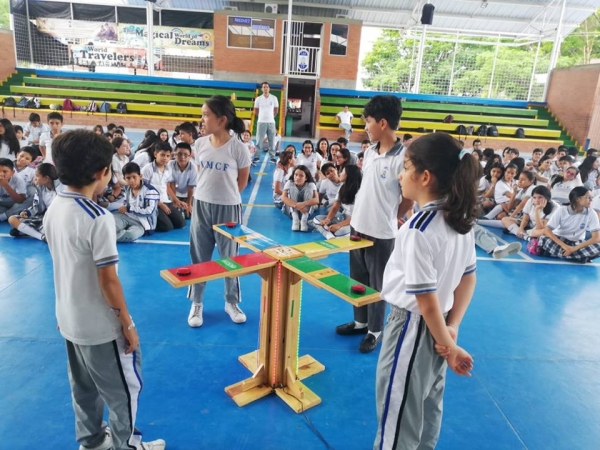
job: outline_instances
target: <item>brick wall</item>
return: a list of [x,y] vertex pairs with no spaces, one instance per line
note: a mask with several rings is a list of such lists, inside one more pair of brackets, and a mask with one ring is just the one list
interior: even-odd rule
[[6,78],[14,72],[16,65],[14,47],[14,41],[12,31],[2,29],[0,32],[0,82],[4,81]]
[[[124,126],[127,131],[128,128],[151,129],[155,131],[161,128],[165,128],[170,131],[183,122],[181,118],[171,118],[167,117],[161,118],[145,118],[135,117],[125,114],[117,114],[115,113],[106,115],[102,113],[97,113],[88,115],[84,112],[73,112],[72,117],[70,112],[59,111],[63,116],[65,125],[78,125],[92,127],[96,125],[101,125],[105,127],[108,123],[113,123]],[[3,117],[13,122],[27,122],[30,113],[35,111],[39,113],[44,123],[45,117],[51,111],[46,109],[38,110],[19,108],[8,108],[5,107]],[[200,116],[200,109],[197,117],[187,119],[198,121]]]
[[568,68],[554,69],[551,75],[547,101],[549,108],[577,141],[582,146],[589,137],[592,147],[600,148],[600,64],[580,66]]
[[[325,23],[323,29],[322,63],[321,68],[321,85],[324,87],[336,87],[340,88],[340,81],[350,81],[350,89],[355,89],[359,66],[359,58],[362,24],[349,24],[347,50],[346,56],[330,55],[329,52],[331,29],[332,23]],[[349,86],[347,84],[343,87]]]

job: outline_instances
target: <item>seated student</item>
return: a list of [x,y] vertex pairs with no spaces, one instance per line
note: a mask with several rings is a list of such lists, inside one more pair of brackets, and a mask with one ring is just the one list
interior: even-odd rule
[[532,238],[538,238],[544,234],[544,230],[549,218],[560,208],[559,204],[551,199],[551,194],[549,189],[545,186],[538,186],[533,189],[531,197],[526,203],[522,211],[522,215],[521,219],[510,217],[503,218],[501,222],[506,231],[520,238],[528,241]]
[[552,199],[562,204],[566,204],[569,203],[570,193],[574,187],[582,186],[580,179],[578,179],[579,170],[575,167],[570,167],[564,171],[564,177],[560,176],[556,176],[551,183],[551,189]]
[[495,156],[500,156],[495,154],[495,152],[493,148],[485,148],[482,152],[483,157],[481,161],[480,160],[481,165],[485,167],[488,162],[491,158]]
[[334,165],[331,163],[325,163],[321,168],[321,173],[326,177],[320,183],[318,189],[320,196],[320,205],[325,207],[332,205],[337,196],[339,190],[342,184],[341,180]]
[[43,162],[52,163],[52,142],[61,132],[63,124],[63,116],[57,112],[50,112],[47,116],[47,120],[49,128],[49,132],[45,132],[40,135],[39,146]]
[[347,148],[348,142],[350,141],[344,137],[340,137],[335,141],[340,144],[341,148]]
[[578,167],[579,171],[580,178],[584,186],[592,191],[599,188],[598,182],[600,182],[599,174],[600,160],[597,156],[586,156],[585,158]]
[[363,152],[363,153],[371,146],[371,142],[367,139],[361,141],[361,152]]
[[13,126],[10,120],[6,119],[0,119],[0,158],[6,158],[14,161],[21,147],[20,145]]
[[183,211],[175,207],[172,202],[168,192],[169,183],[173,182],[172,171],[167,165],[171,158],[172,150],[170,145],[165,142],[160,142],[155,145],[155,150],[154,154],[155,158],[154,162],[145,166],[141,171],[142,178],[156,188],[160,195],[160,200],[158,204],[158,216],[156,228],[158,232],[170,231],[175,228],[183,228],[185,225],[185,219]]
[[541,158],[543,154],[543,150],[540,148],[535,148],[532,153],[532,157],[531,159],[527,159],[525,164],[528,170],[530,170],[537,169]]
[[[543,236],[539,238],[538,245],[542,255],[573,260],[585,263],[592,260],[600,255],[600,221],[594,210],[590,208],[592,199],[590,191],[582,186],[574,188],[569,195],[569,205],[560,207],[550,218],[546,226]],[[584,240],[587,232],[591,233],[591,239]]]
[[316,147],[316,150],[323,159],[327,159],[327,157],[329,146],[329,142],[327,138],[323,137],[318,140]]
[[560,160],[565,156],[567,156],[567,149],[563,146],[559,146],[558,151],[557,149],[556,155],[550,168],[553,176],[558,175],[562,175],[563,173],[563,165]]
[[105,188],[102,193],[96,196],[92,199],[101,206],[112,212],[117,210],[125,203],[124,189],[119,182],[111,166],[111,176]]
[[168,164],[170,170],[171,170],[173,181],[170,187],[171,198],[175,207],[185,212],[185,217],[189,220],[192,209],[193,196],[197,178],[198,172],[197,166],[191,160],[191,145],[180,141],[175,148],[175,152],[176,160],[171,160]]
[[93,131],[94,133],[99,135],[102,136],[105,134],[104,129],[102,125],[95,125],[93,129]]
[[19,125],[15,125],[14,128],[15,134],[19,143],[20,147],[21,148],[22,148],[29,145],[28,140],[24,137],[24,133],[23,129],[24,128]]
[[347,148],[342,148],[333,155],[334,159],[334,163],[339,175],[347,165],[352,165],[351,160],[351,153]]
[[527,201],[531,198],[532,192],[536,186],[535,183],[535,175],[530,171],[522,171],[519,175],[516,185],[515,195],[510,199],[507,206],[507,210],[510,211],[509,218],[516,218],[520,217],[522,211]]
[[477,149],[473,149],[471,153],[471,154],[478,163],[480,163],[482,159],[483,155],[481,150]]
[[516,184],[515,179],[517,172],[517,168],[515,165],[509,164],[505,169],[503,178],[496,183],[494,194],[494,197],[496,205],[490,212],[485,215],[485,219],[500,219],[506,216],[510,212],[508,209],[508,202],[515,195],[514,188]]
[[29,115],[28,122],[23,128],[23,136],[30,145],[37,147],[39,147],[40,142],[40,138],[42,134],[50,131],[47,125],[41,123],[41,116],[37,113],[34,112]]
[[160,141],[164,142],[168,142],[169,140],[169,136],[168,131],[164,128],[160,128],[156,133]]
[[485,168],[488,172],[480,180],[478,190],[479,200],[484,212],[488,212],[496,206],[495,197],[495,191],[497,182],[503,178],[504,174],[504,166],[498,163]]
[[356,165],[362,170],[363,166],[364,154],[364,152],[362,151],[357,154],[357,161]]
[[0,158],[0,221],[7,221],[10,216],[18,214],[29,206],[25,203],[27,196],[27,187],[24,180],[14,171],[14,163],[10,159],[4,158]]
[[35,168],[32,163],[37,153],[32,146],[26,146],[21,149],[14,164],[15,164],[15,172],[22,178],[26,185],[27,189],[27,198],[24,205],[27,209],[33,204],[33,200],[36,190],[34,182],[35,176]]
[[127,185],[123,177],[122,170],[123,166],[129,162],[129,158],[131,153],[130,146],[128,141],[121,137],[116,137],[112,139],[112,144],[115,149],[115,153],[113,156],[112,168],[114,176],[116,177],[118,184],[123,187]]
[[142,179],[140,168],[135,162],[129,162],[123,168],[123,175],[127,183],[125,190],[125,202],[114,215],[116,226],[117,238],[117,242],[133,242],[143,236],[148,235],[153,233],[157,225],[159,193],[152,185]]
[[552,173],[550,168],[552,163],[551,157],[547,155],[543,155],[540,159],[537,167],[534,173],[538,184],[549,186],[552,177]]
[[306,166],[309,170],[313,179],[315,181],[319,178],[318,173],[320,169],[322,163],[322,159],[319,154],[315,151],[311,140],[304,140],[302,147],[302,151],[296,158],[298,165]]
[[136,162],[139,166],[142,169],[149,164],[151,164],[155,159],[154,155],[156,146],[159,144],[159,140],[157,136],[155,136],[151,139],[149,139],[147,143],[148,147],[140,149],[135,155],[133,162]]
[[292,174],[284,186],[281,198],[285,206],[281,208],[285,214],[292,218],[292,231],[308,231],[308,218],[317,207],[319,202],[318,193],[314,180],[308,168],[303,165],[298,165],[293,169]]
[[272,190],[273,188],[273,201],[276,207],[280,209],[282,208],[283,204],[281,197],[283,193],[283,189],[287,181],[291,175],[290,171],[296,164],[295,155],[296,151],[294,145],[288,145],[284,151],[280,154],[279,161],[274,172],[273,177]]
[[494,259],[501,259],[509,255],[518,253],[522,247],[520,243],[516,242],[508,243],[503,245],[499,245],[496,236],[487,230],[478,223],[473,226],[475,234],[475,244],[487,253],[493,256]]
[[327,160],[330,162],[335,162],[334,157],[337,152],[342,148],[340,144],[337,142],[332,142],[329,147]]
[[18,215],[9,216],[8,222],[13,228],[9,234],[14,237],[26,235],[45,242],[45,237],[43,229],[43,218],[45,213],[57,194],[58,176],[56,169],[52,164],[42,163],[36,168],[34,173],[35,179],[35,192],[32,206],[24,210]]
[[[337,194],[327,215],[322,215],[315,217],[311,224],[327,239],[349,235],[351,231],[350,224],[355,197],[360,187],[362,180],[362,172],[356,165],[350,165],[345,168],[340,177],[342,185]],[[333,169],[334,174],[336,169]]]
[[250,131],[246,130],[242,133],[241,138],[242,142],[245,144],[251,157],[253,162],[252,165],[256,164],[255,163],[259,158],[256,154],[256,147],[254,143],[251,138],[251,134]]

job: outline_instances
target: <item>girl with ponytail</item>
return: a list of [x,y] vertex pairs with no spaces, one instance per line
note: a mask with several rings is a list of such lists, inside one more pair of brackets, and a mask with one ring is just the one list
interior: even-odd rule
[[[251,161],[247,147],[240,139],[232,137],[231,131],[239,136],[245,129],[245,123],[236,115],[234,105],[228,97],[218,95],[210,98],[202,107],[202,121],[207,135],[198,139],[194,146],[194,159],[199,168],[193,203],[190,236],[190,251],[192,263],[197,263],[210,261],[216,243],[221,258],[236,256],[238,252],[238,246],[235,242],[216,232],[211,227],[216,224],[231,222],[240,224],[242,219],[241,192],[247,187]],[[246,316],[237,304],[241,301],[239,278],[225,278],[225,310],[235,324],[246,322]],[[192,327],[200,327],[203,322],[203,302],[205,283],[190,286],[188,296],[192,302],[187,324]]]
[[459,375],[468,376],[473,366],[473,358],[456,344],[459,327],[471,299],[475,286],[475,241],[472,229],[476,216],[479,164],[471,155],[463,150],[455,139],[443,132],[425,135],[411,143],[404,156],[404,168],[399,177],[403,196],[419,204],[419,211],[403,224],[397,235],[393,252],[385,268],[381,298],[392,305],[378,362],[376,382],[376,400],[379,425],[375,444],[376,448],[402,448],[410,442],[411,447],[435,447],[441,426],[443,393],[447,366]]

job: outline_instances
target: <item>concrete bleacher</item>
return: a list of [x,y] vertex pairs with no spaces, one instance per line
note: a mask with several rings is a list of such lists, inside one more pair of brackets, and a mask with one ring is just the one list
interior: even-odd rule
[[[0,94],[0,101],[11,96],[17,101],[23,96],[30,98],[36,95],[40,100],[43,111],[50,111],[50,105],[62,105],[64,99],[69,98],[74,105],[84,108],[93,100],[99,106],[104,102],[109,102],[112,112],[105,116],[117,115],[116,107],[119,102],[125,102],[127,106],[127,115],[119,114],[119,121],[138,119],[154,119],[159,120],[163,118],[171,123],[189,120],[199,120],[203,103],[212,95],[222,95],[232,98],[238,116],[246,121],[248,126],[252,126],[254,98],[260,93],[255,83],[223,82],[208,80],[169,79],[158,77],[79,72],[68,72],[21,69],[1,87]],[[80,115],[86,115],[86,111],[73,111],[71,115],[83,119]],[[272,93],[281,99],[281,90],[274,89]],[[27,114],[32,110],[17,107],[22,116],[25,110]],[[9,117],[11,113],[4,111]]]
[[[399,133],[410,133],[416,136],[433,131],[444,131],[459,137],[457,130],[458,126],[472,127],[476,130],[482,125],[496,125],[499,137],[485,136],[467,136],[468,140],[478,138],[489,141],[488,146],[512,146],[529,149],[538,146],[577,145],[545,109],[545,105],[531,105],[526,102],[521,101],[409,94],[397,94],[402,100],[403,113]],[[320,89],[320,103],[319,128],[323,137],[335,138],[342,134],[335,116],[346,104],[354,116],[352,124],[354,129],[353,140],[364,139],[364,122],[361,116],[364,106],[372,96],[387,93],[342,90],[336,89]],[[523,128],[526,138],[515,138],[517,128]],[[445,123],[444,118],[449,115],[453,116],[453,123]],[[463,133],[460,139],[466,139]]]

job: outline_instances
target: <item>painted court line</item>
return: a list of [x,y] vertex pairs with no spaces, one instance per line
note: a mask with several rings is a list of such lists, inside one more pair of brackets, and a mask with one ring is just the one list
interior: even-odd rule
[[261,165],[259,174],[252,191],[250,197],[248,201],[248,207],[244,211],[242,222],[243,225],[247,226],[252,209],[254,205],[255,200],[257,196],[261,181],[263,177],[263,173],[265,173],[265,169],[268,162],[269,161],[268,154],[266,154],[263,159],[262,165]]

